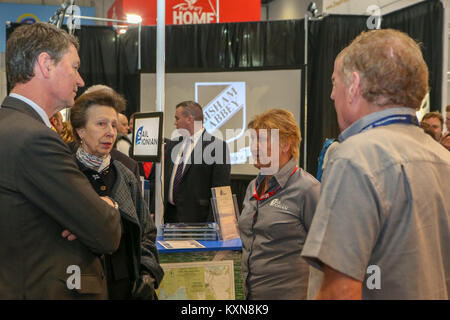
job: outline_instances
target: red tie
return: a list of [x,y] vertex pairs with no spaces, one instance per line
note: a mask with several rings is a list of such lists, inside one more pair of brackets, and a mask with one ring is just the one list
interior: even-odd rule
[[151,171],[152,169],[152,167],[153,163],[151,162],[143,162],[143,166],[145,175],[145,178],[148,179]]

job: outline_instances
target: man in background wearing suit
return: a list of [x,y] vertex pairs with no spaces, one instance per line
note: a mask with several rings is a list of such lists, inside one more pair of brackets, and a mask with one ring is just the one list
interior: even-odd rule
[[105,253],[111,253],[117,249],[121,234],[120,218],[116,203],[110,199],[98,197],[85,176],[78,170],[69,149],[56,132],[51,129],[49,117],[67,106],[73,105],[76,92],[84,83],[78,72],[80,61],[77,51],[78,41],[64,31],[46,23],[37,23],[19,27],[9,38],[6,49],[6,67],[7,77],[12,89],[10,95],[5,98],[0,109],[0,262],[0,299],[107,299],[106,283],[100,256]]
[[164,222],[184,222],[188,223],[197,222],[214,222],[210,201],[212,187],[225,186],[230,185],[230,174],[231,168],[229,158],[229,151],[225,142],[209,134],[203,127],[203,114],[201,106],[197,103],[192,101],[183,101],[176,106],[175,125],[181,135],[179,139],[166,141],[165,150],[165,201]]

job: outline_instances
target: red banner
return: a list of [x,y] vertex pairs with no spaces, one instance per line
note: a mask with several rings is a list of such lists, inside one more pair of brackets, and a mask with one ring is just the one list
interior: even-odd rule
[[[166,25],[177,24],[197,24],[220,23],[230,22],[259,21],[261,10],[261,0],[256,0],[166,0]],[[149,0],[145,1],[137,0],[116,0],[108,11],[108,18],[126,20],[126,14],[136,14],[141,16],[143,20],[143,25],[156,25],[156,12],[157,0]]]
[[220,21],[219,10],[220,7],[218,6],[219,0],[166,0],[166,24],[195,24],[216,23]]

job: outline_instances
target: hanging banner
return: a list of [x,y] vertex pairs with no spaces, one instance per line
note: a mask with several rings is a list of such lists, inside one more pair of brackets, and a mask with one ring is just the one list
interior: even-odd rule
[[215,23],[219,22],[219,0],[168,0],[166,7],[166,24],[196,24]]
[[[203,24],[232,22],[259,21],[261,13],[261,0],[256,0],[166,0],[166,25],[194,24]],[[108,18],[126,20],[126,14],[135,14],[141,16],[143,21],[143,25],[156,25],[157,0],[140,1],[136,0],[116,0],[108,11]]]

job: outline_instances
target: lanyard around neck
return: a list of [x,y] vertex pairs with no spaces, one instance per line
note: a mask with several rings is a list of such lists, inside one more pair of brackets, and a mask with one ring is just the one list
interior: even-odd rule
[[415,115],[407,114],[395,114],[393,115],[387,116],[377,120],[367,125],[359,131],[360,133],[364,131],[372,129],[377,127],[386,126],[392,124],[400,123],[414,125],[420,126],[417,118]]
[[[267,199],[271,197],[279,190],[281,186],[280,185],[274,190],[270,192],[265,193],[260,196],[258,195],[256,185],[256,180],[253,193],[253,196],[256,200],[261,201]],[[293,171],[290,175],[290,178],[299,168],[300,167],[296,166]]]

